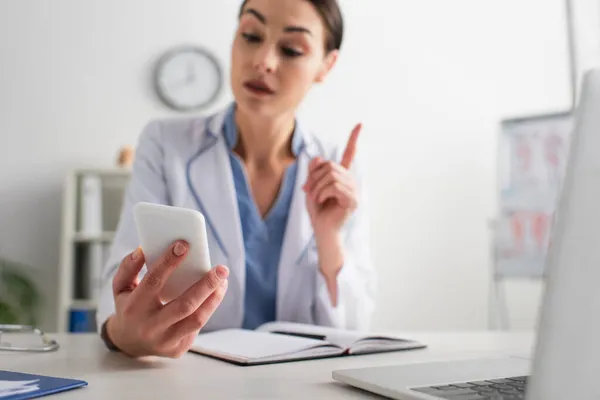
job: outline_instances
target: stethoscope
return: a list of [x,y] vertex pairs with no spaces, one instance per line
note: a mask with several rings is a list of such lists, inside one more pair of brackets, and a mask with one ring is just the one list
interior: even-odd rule
[[[57,350],[59,348],[59,344],[55,340],[51,339],[40,329],[26,325],[14,325],[0,324],[0,351],[29,352],[48,352]],[[28,347],[21,346],[12,344],[3,340],[3,333],[20,334],[32,334],[40,338],[41,344]]]

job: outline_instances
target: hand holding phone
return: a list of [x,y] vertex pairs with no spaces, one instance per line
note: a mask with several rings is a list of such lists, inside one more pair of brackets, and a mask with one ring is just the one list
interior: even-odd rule
[[212,268],[210,259],[205,220],[204,216],[196,210],[144,202],[139,202],[133,208],[135,222],[141,247],[145,257],[147,268],[152,268],[164,252],[178,240],[182,240],[187,243],[188,249],[186,257],[174,270],[165,284],[160,296],[162,301],[169,302],[183,294],[186,290],[209,272]]
[[132,357],[139,357],[152,355],[177,358],[188,352],[200,330],[204,327],[221,303],[227,290],[228,267],[219,265],[209,271],[202,279],[195,283],[180,296],[164,305],[160,295],[166,283],[187,255],[188,245],[182,241],[177,241],[166,250],[149,268],[149,272],[140,280],[139,273],[145,264],[145,256],[139,247],[123,259],[113,279],[113,293],[116,311],[107,320],[102,330],[107,344],[111,350],[115,348]]

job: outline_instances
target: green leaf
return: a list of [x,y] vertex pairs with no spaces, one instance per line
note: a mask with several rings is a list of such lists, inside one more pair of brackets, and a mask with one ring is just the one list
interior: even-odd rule
[[24,276],[9,270],[3,274],[3,279],[5,283],[7,295],[18,303],[23,308],[27,310],[32,310],[39,303],[39,296],[33,283]]
[[0,290],[0,322],[3,320],[10,320],[16,323],[35,325],[36,321],[36,314],[38,307],[41,302],[41,297],[36,287],[33,283],[23,271],[27,266],[21,264],[0,259],[0,285],[2,290]]
[[19,321],[18,316],[17,318],[16,311],[10,305],[2,301],[0,301],[0,323],[5,324],[17,324]]

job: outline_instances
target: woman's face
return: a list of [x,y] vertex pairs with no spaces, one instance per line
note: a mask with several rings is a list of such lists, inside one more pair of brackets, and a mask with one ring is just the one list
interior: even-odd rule
[[238,106],[262,116],[273,117],[294,111],[300,103],[314,82],[321,82],[332,67],[337,57],[337,50],[326,54],[325,47],[326,31],[319,14],[309,2],[304,0],[249,0],[243,10],[232,48],[231,86]]

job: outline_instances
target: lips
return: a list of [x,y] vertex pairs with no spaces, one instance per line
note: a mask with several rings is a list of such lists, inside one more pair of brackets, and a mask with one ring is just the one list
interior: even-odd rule
[[274,94],[274,91],[262,80],[249,80],[244,83],[245,87],[252,92],[257,94],[270,95]]

